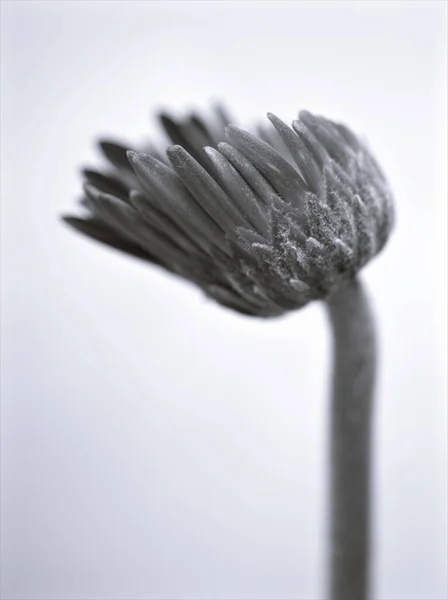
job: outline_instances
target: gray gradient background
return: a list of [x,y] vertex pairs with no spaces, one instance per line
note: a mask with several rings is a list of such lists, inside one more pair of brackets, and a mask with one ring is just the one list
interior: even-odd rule
[[214,98],[226,98],[241,122],[250,124],[269,109],[290,122],[301,107],[344,121],[366,136],[390,178],[397,199],[398,227],[385,253],[366,269],[365,278],[374,298],[382,343],[382,367],[376,416],[376,455],[375,600],[447,600],[446,228],[446,2],[310,3],[2,2],[2,32],[2,598],[6,600],[166,599],[322,599],[325,522],[326,397],[330,347],[325,313],[318,303],[280,320],[265,322],[239,317],[214,305],[188,284],[73,234],[56,220],[59,213],[70,209],[80,190],[78,166],[99,161],[92,143],[97,134],[117,133],[132,141],[158,132],[149,112],[159,107],[203,107]]

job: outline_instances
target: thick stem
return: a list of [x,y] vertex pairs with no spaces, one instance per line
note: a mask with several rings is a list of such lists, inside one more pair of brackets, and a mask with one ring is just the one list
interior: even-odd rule
[[370,487],[372,410],[376,365],[376,346],[374,322],[363,286],[359,280],[355,279],[341,287],[327,302],[333,334],[333,360],[330,456],[331,481],[330,486],[330,528],[331,532],[329,594],[331,600],[367,600],[369,593],[370,542]]

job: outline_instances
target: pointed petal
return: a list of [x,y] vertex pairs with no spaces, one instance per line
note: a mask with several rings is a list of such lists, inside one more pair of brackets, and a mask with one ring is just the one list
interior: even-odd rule
[[318,165],[304,143],[298,135],[281,120],[276,116],[268,112],[268,117],[278,132],[292,156],[298,167],[303,177],[312,191],[316,192],[320,189],[322,182],[322,172]]
[[225,128],[229,123],[234,122],[227,107],[220,103],[216,103],[213,108],[214,112],[216,115],[221,126],[223,138],[225,134]]
[[202,147],[208,143],[199,129],[187,121],[183,123],[179,121],[176,121],[167,115],[162,113],[159,116],[160,121],[171,141],[175,145],[180,145],[200,163],[205,169],[208,166],[206,158],[202,152]]
[[268,144],[278,152],[282,158],[288,162],[295,170],[295,165],[289,152],[281,137],[278,133],[275,128],[260,123],[256,129],[256,134],[260,139]]
[[201,147],[208,145],[212,146],[216,146],[219,140],[216,140],[211,129],[204,119],[199,115],[195,113],[192,113],[188,121],[202,134],[204,141],[201,145]]
[[337,131],[333,131],[331,127],[324,119],[318,117],[307,111],[304,110],[299,112],[300,119],[314,135],[319,142],[324,146],[332,158],[344,165],[347,161],[346,145],[344,142],[341,146],[339,134]]
[[292,126],[297,135],[301,139],[308,150],[313,155],[314,159],[321,169],[329,162],[330,156],[327,151],[308,128],[302,120],[296,120],[292,122]]
[[263,176],[246,157],[242,153],[226,142],[218,143],[218,149],[227,159],[241,175],[259,198],[269,207],[272,203],[273,197],[279,198],[276,192]]
[[172,270],[177,271],[181,268],[188,269],[190,265],[188,259],[183,251],[145,222],[131,206],[112,196],[101,192],[90,185],[85,185],[84,189],[90,201],[90,207],[93,213],[117,233],[129,241],[136,244],[154,256],[163,264]]
[[176,223],[182,229],[204,249],[210,253],[210,248],[217,248],[227,254],[231,254],[229,247],[221,229],[196,201],[181,181],[172,168],[147,155],[130,152],[129,157],[139,180],[144,189],[145,193],[157,208],[172,218]]
[[220,152],[210,147],[206,147],[205,150],[214,168],[216,178],[228,195],[233,201],[236,207],[253,227],[263,235],[267,235],[269,230],[267,214],[263,204],[234,167]]
[[184,184],[197,201],[223,231],[232,231],[237,227],[245,224],[241,216],[225,193],[199,163],[180,146],[173,146],[167,149],[167,154],[176,172]]
[[104,140],[100,140],[98,144],[100,149],[105,157],[109,160],[110,163],[118,169],[127,171],[131,170],[127,157],[126,153],[130,148],[118,143],[112,141]]
[[97,188],[106,193],[108,193],[118,197],[123,200],[126,201],[128,197],[128,189],[120,180],[113,176],[109,175],[90,169],[84,168],[82,172],[87,181],[92,184]]
[[307,189],[302,179],[296,170],[285,160],[272,147],[248,132],[233,125],[229,125],[226,130],[227,137],[232,145],[241,151],[267,179],[278,193],[289,203],[294,206],[298,207],[302,205],[302,195]]
[[157,260],[137,245],[130,242],[116,234],[113,230],[94,218],[81,218],[73,216],[63,216],[62,220],[71,227],[76,230],[97,241],[140,259],[161,264]]
[[165,214],[157,210],[153,204],[142,194],[134,190],[130,194],[130,199],[131,205],[135,208],[142,218],[158,231],[188,253],[197,254],[200,250],[193,240],[183,231]]
[[332,125],[336,128],[349,146],[356,152],[360,146],[360,142],[356,135],[346,126],[344,124],[331,121]]

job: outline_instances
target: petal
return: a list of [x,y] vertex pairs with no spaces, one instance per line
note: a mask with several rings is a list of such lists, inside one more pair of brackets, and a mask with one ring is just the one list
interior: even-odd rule
[[102,222],[94,218],[81,218],[73,216],[63,216],[62,220],[71,227],[80,232],[95,240],[121,251],[143,260],[159,263],[159,261],[143,250],[137,245],[130,242],[118,235],[113,230],[109,228]]
[[127,171],[131,170],[127,157],[127,152],[130,148],[118,143],[112,141],[104,140],[100,140],[98,144],[100,149],[109,162],[118,169]]
[[180,248],[159,233],[142,219],[134,208],[115,197],[101,192],[92,186],[87,184],[84,188],[89,199],[92,212],[117,233],[121,235],[131,242],[136,244],[154,256],[168,268],[174,271],[178,271],[180,267],[187,270],[190,265],[188,259]]
[[196,201],[183,184],[172,168],[167,166],[151,156],[129,152],[129,158],[148,199],[160,210],[172,218],[176,223],[182,229],[204,249],[209,252],[215,247],[226,254],[231,255],[230,249],[221,229],[217,225]]
[[188,121],[184,122],[176,121],[167,115],[162,113],[159,116],[161,123],[173,144],[181,146],[190,154],[206,169],[208,165],[207,160],[202,151],[202,147],[208,144],[208,140],[197,126]]
[[291,123],[294,130],[314,158],[314,159],[321,169],[329,162],[330,156],[327,151],[302,120],[296,120]]
[[176,172],[184,184],[196,200],[224,232],[234,230],[239,226],[245,225],[245,222],[241,215],[236,209],[230,199],[201,165],[180,146],[173,146],[167,149],[167,154]]
[[278,133],[275,128],[260,123],[256,128],[256,134],[260,139],[268,144],[273,148],[290,164],[295,168],[295,165],[290,154],[281,137]]
[[234,167],[220,152],[210,147],[206,147],[205,150],[214,168],[216,178],[228,195],[233,201],[236,207],[239,211],[252,226],[263,235],[266,236],[269,230],[267,214],[263,204]]
[[239,149],[267,179],[272,186],[284,199],[287,202],[294,206],[298,207],[302,205],[302,195],[307,189],[302,179],[297,171],[285,160],[271,146],[248,132],[233,125],[229,125],[226,129],[227,137],[232,145]]
[[303,177],[312,191],[318,192],[322,183],[322,172],[309,150],[301,138],[279,118],[271,113],[268,113],[268,117],[275,127],[295,161]]
[[235,168],[245,180],[246,182],[267,207],[271,208],[273,206],[286,212],[295,212],[277,193],[257,169],[243,154],[228,143],[223,142],[217,145],[219,150]]
[[189,253],[197,254],[200,250],[196,243],[183,231],[165,214],[161,212],[142,194],[134,190],[130,194],[130,200],[131,204],[137,211],[141,215],[142,219],[149,223],[155,229],[172,241],[178,246]]
[[333,128],[330,122],[314,115],[307,111],[300,111],[299,115],[301,120],[308,128],[319,142],[324,146],[332,158],[345,165],[348,159],[347,150],[347,145],[337,130]]
[[118,197],[124,201],[126,201],[128,197],[128,189],[120,180],[113,176],[109,175],[90,169],[85,168],[82,172],[87,181],[103,192],[111,194]]
[[204,141],[201,145],[201,147],[207,145],[216,146],[219,141],[213,134],[211,129],[203,118],[199,115],[195,113],[192,113],[189,118],[189,122],[199,131],[201,132]]

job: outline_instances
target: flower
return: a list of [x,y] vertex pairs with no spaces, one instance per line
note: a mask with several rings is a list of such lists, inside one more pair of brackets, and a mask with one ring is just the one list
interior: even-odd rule
[[85,194],[82,203],[89,213],[86,217],[63,217],[66,222],[91,237],[130,254],[155,263],[193,282],[220,304],[245,314],[263,317],[276,316],[302,307],[314,299],[326,299],[343,283],[354,277],[365,264],[382,250],[389,236],[394,218],[392,196],[383,173],[364,143],[345,126],[305,111],[289,127],[275,115],[267,114],[274,128],[260,128],[258,137],[230,123],[223,110],[219,110],[214,125],[195,115],[178,122],[163,114],[160,121],[174,145],[167,148],[165,159],[154,146],[140,153],[113,142],[102,141],[100,147],[114,169],[104,173],[85,169]]

